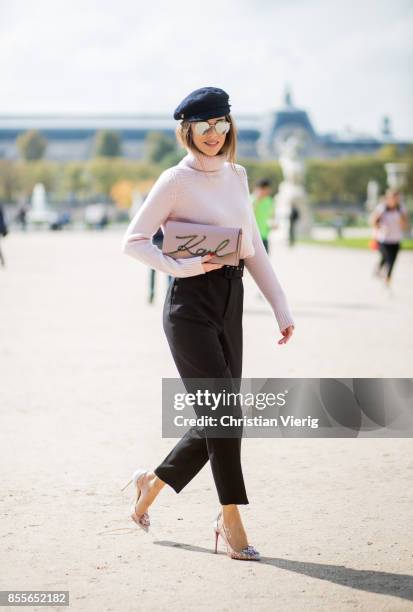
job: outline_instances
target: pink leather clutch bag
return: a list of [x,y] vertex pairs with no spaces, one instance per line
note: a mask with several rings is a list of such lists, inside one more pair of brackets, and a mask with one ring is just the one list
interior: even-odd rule
[[169,220],[165,224],[162,252],[166,255],[176,258],[187,258],[206,255],[209,251],[215,254],[208,263],[220,263],[226,265],[233,265],[237,266],[239,264],[242,235],[242,228],[226,227],[217,226],[213,225]]

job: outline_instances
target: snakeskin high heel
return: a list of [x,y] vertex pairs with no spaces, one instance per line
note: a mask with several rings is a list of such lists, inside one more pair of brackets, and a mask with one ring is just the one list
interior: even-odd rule
[[142,515],[137,515],[136,510],[136,506],[140,498],[141,494],[141,488],[139,485],[139,481],[143,475],[144,475],[149,471],[142,468],[138,468],[133,474],[131,479],[122,487],[121,491],[125,490],[132,482],[134,484],[137,490],[137,495],[135,503],[132,506],[130,511],[132,520],[142,529],[146,532],[149,532],[150,522],[149,513],[145,511]]
[[213,526],[215,535],[215,553],[217,553],[218,538],[220,534],[226,545],[227,551],[227,555],[233,559],[244,560],[249,560],[260,561],[260,554],[253,546],[249,545],[245,547],[240,551],[235,551],[229,542],[228,537],[229,529],[225,527],[223,520],[221,522],[220,520],[222,516],[222,511],[220,511],[217,517],[213,522]]

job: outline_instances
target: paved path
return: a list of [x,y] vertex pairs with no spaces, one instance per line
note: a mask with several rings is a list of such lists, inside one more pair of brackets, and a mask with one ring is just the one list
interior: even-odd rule
[[[121,233],[38,232],[25,235],[12,233],[3,242],[8,267],[0,272],[1,311],[0,336],[2,427],[0,431],[3,464],[0,505],[3,555],[2,588],[70,589],[72,610],[93,612],[151,610],[278,611],[413,610],[412,443],[409,439],[243,440],[243,461],[250,504],[241,509],[251,542],[263,553],[262,563],[241,563],[213,553],[212,521],[219,505],[208,464],[180,495],[165,486],[151,514],[155,533],[152,537],[132,528],[127,515],[131,493],[118,490],[137,465],[154,468],[177,440],[160,439],[161,377],[177,375],[160,322],[166,279],[159,275],[157,303],[150,307],[146,302],[147,269],[120,252]],[[402,252],[394,276],[394,297],[389,297],[371,273],[376,254],[298,245],[292,252],[278,245],[272,260],[289,297],[297,326],[293,341],[281,347],[276,344],[279,333],[268,305],[257,297],[252,280],[246,276],[244,377],[404,377],[411,376],[413,315],[412,253]]]

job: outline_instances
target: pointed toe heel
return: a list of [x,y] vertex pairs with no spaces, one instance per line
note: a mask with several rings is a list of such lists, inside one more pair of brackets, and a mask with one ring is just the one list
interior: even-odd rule
[[227,554],[230,558],[240,560],[249,560],[258,561],[261,559],[260,554],[253,546],[249,545],[245,547],[240,551],[235,551],[231,545],[228,538],[223,520],[222,520],[220,524],[220,519],[222,515],[222,512],[219,512],[218,516],[213,522],[213,526],[215,537],[215,553],[218,553],[217,549],[219,534],[226,544]]
[[145,511],[143,514],[139,515],[136,512],[136,506],[140,498],[141,494],[141,488],[139,485],[139,481],[143,475],[144,475],[149,471],[143,468],[138,468],[133,474],[129,481],[121,488],[121,491],[124,491],[132,482],[137,490],[137,496],[135,501],[130,510],[130,515],[132,520],[142,529],[146,532],[150,531],[149,530],[150,524],[150,518],[148,512]]

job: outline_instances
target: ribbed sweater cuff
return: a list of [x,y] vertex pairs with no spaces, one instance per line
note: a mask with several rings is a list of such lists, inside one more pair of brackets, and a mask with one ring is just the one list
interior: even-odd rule
[[279,326],[280,331],[282,331],[288,327],[288,326],[292,325],[296,326],[293,318],[291,314],[288,310],[274,310],[274,313]]

